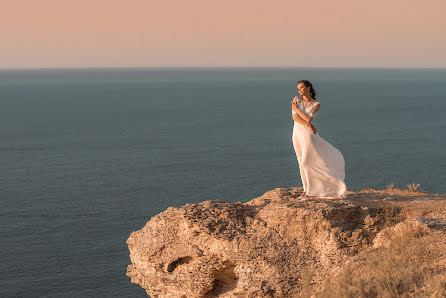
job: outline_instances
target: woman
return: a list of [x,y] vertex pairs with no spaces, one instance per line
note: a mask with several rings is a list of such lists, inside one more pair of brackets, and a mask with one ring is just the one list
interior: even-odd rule
[[345,197],[347,190],[344,180],[345,176],[345,162],[341,152],[325,140],[319,136],[316,129],[311,122],[315,117],[320,108],[320,103],[315,100],[316,93],[311,83],[306,80],[300,80],[297,87],[299,93],[302,97],[294,97],[292,104],[292,115],[294,122],[292,140],[298,161],[304,191],[298,198],[303,201],[309,200],[310,197],[319,197],[328,198]]

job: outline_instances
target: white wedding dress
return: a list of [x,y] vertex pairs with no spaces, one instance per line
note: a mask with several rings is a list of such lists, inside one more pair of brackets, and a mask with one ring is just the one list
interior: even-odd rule
[[[318,133],[315,134],[309,129],[294,120],[292,140],[299,166],[304,191],[311,196],[333,198],[344,198],[347,191],[344,181],[345,177],[345,162],[342,153],[332,145],[322,138]],[[313,117],[317,114],[316,107],[320,103],[316,101],[310,102],[305,101],[298,97],[297,100],[297,105],[300,111],[304,112],[308,116]],[[293,109],[292,114],[297,114]]]

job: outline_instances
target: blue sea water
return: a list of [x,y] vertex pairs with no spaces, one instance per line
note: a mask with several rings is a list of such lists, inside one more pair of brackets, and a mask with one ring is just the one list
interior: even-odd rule
[[297,80],[308,79],[314,84],[322,107],[314,121],[320,135],[343,153],[346,164],[346,182],[348,189],[384,188],[391,183],[404,188],[412,182],[419,183],[422,190],[435,193],[446,193],[446,165],[446,70],[422,69],[237,68],[187,69],[120,69],[0,70],[0,234],[1,244],[0,297],[116,296],[146,297],[145,291],[124,275],[130,261],[126,240],[132,231],[141,229],[150,218],[168,207],[215,199],[246,202],[276,187],[301,186],[298,165],[291,140],[293,123],[289,103],[296,94]]

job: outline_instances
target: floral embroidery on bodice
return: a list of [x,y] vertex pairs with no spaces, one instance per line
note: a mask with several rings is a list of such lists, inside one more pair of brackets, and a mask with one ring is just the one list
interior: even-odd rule
[[[316,107],[321,104],[317,101],[312,102],[308,102],[299,98],[297,100],[297,105],[300,111],[301,111],[307,115],[308,116],[314,118],[318,112],[319,110],[316,111]],[[297,114],[293,109],[292,112],[293,114]]]

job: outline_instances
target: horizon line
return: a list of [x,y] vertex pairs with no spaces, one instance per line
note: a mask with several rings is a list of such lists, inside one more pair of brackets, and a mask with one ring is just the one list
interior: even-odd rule
[[379,66],[375,67],[369,66],[96,66],[74,67],[67,67],[42,67],[20,68],[0,68],[0,71],[8,71],[53,70],[90,70],[125,69],[157,70],[168,69],[375,69],[398,70],[402,69],[407,70],[411,69],[416,70],[446,70],[446,67],[415,67],[411,66],[403,67],[387,67]]

